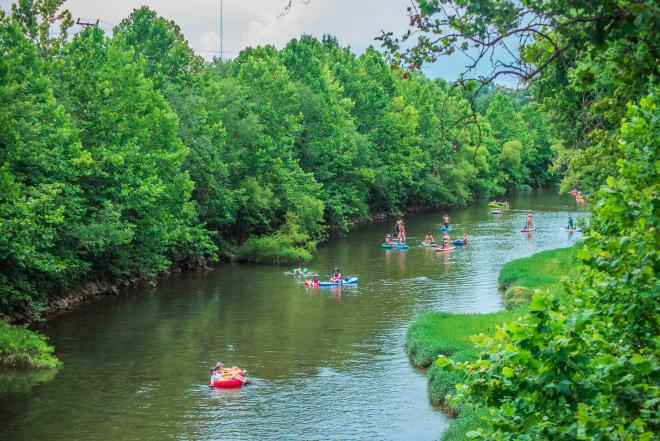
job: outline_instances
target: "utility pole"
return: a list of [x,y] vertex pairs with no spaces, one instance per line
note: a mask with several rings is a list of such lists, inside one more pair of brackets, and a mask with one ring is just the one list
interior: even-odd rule
[[223,0],[220,0],[220,16],[221,20],[220,27],[220,60],[224,59],[223,58]]
[[83,22],[79,17],[76,22],[76,24],[81,26],[84,28],[90,27],[95,26],[93,27],[98,27],[99,21],[99,19],[96,19],[96,21],[87,21]]

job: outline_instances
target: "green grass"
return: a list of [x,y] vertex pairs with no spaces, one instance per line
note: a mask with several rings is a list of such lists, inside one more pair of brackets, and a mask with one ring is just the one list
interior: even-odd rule
[[13,327],[0,319],[0,366],[14,368],[12,367],[43,369],[54,369],[59,367],[61,363],[53,354],[54,348],[47,343],[46,337],[38,333],[31,331],[25,327]]
[[473,346],[469,339],[472,335],[491,332],[495,330],[497,325],[510,322],[520,315],[519,311],[502,311],[490,314],[456,314],[444,312],[428,312],[417,317],[407,331],[406,350],[414,365],[418,367],[428,367],[441,355],[450,356],[454,359],[459,360],[472,359],[476,354]]
[[477,353],[469,337],[479,334],[493,335],[499,325],[511,322],[527,311],[527,305],[532,293],[538,290],[543,293],[565,294],[563,280],[575,273],[577,264],[576,246],[542,252],[529,257],[515,260],[505,264],[500,273],[499,280],[506,309],[495,313],[485,314],[458,314],[443,312],[427,312],[417,317],[408,329],[406,337],[406,350],[414,365],[420,367],[428,367],[429,391],[430,399],[456,417],[452,424],[442,435],[442,441],[465,441],[469,439],[465,434],[485,424],[481,417],[486,411],[482,408],[451,408],[446,404],[444,397],[455,390],[455,385],[463,380],[460,375],[442,368],[432,363],[442,354],[456,361],[467,361],[476,359]]
[[568,275],[572,274],[577,264],[576,247],[560,248],[554,250],[544,251],[525,258],[513,260],[502,267],[499,279],[500,286],[508,291],[516,287],[532,291],[537,289],[544,293],[552,292],[561,294],[565,293],[562,280]]

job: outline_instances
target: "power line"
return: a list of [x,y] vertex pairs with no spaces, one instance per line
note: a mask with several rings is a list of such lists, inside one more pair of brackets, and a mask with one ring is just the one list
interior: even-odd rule
[[82,26],[83,28],[94,27],[98,27],[99,22],[99,18],[94,21],[81,21],[81,18],[78,18],[76,22],[76,24]]

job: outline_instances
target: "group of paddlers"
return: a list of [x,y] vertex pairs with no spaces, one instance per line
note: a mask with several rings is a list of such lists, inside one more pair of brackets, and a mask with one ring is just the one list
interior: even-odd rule
[[[385,238],[385,244],[389,245],[397,243],[397,244],[401,244],[405,243],[406,239],[405,225],[402,219],[398,219],[394,226],[394,235],[387,234]],[[443,237],[442,248],[447,248],[450,246],[451,240],[449,233],[451,218],[445,213],[443,217]],[[428,232],[424,240],[424,245],[435,245],[436,242],[431,232]],[[468,238],[467,233],[464,233],[461,239],[462,244],[467,244]]]

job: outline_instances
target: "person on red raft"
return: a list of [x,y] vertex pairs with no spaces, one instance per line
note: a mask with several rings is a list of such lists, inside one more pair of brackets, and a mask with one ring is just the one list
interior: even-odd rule
[[234,366],[226,371],[224,368],[224,364],[218,361],[215,366],[209,370],[211,370],[210,385],[213,386],[215,382],[220,381],[227,381],[235,379],[244,383],[248,380],[240,373],[242,372],[239,367]]

